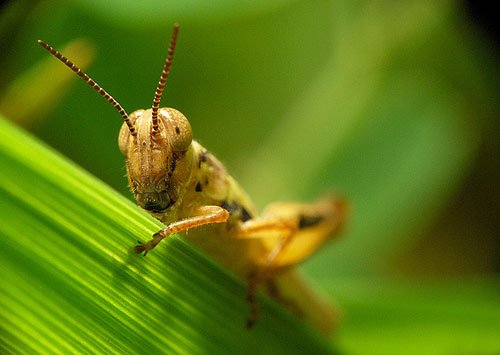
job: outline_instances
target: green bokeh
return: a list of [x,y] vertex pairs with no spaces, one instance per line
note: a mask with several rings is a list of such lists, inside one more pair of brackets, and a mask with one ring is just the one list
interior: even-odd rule
[[[489,170],[490,155],[498,146],[498,69],[488,44],[469,23],[459,3],[424,1],[389,2],[349,1],[247,1],[236,5],[226,1],[206,3],[173,1],[157,2],[107,2],[71,1],[20,2],[12,7],[9,22],[2,16],[1,28],[9,35],[2,38],[2,88],[48,54],[35,43],[39,37],[58,48],[74,38],[85,37],[95,45],[98,54],[87,72],[130,111],[150,106],[174,21],[182,25],[175,59],[162,104],[180,109],[190,119],[196,139],[217,155],[261,207],[276,199],[310,199],[335,190],[350,199],[352,212],[343,240],[329,245],[303,266],[308,274],[333,290],[346,279],[397,276],[414,280],[409,275],[443,277],[444,269],[459,279],[476,272],[497,272],[498,248],[498,203],[489,203],[498,197],[497,168]],[[62,100],[38,126],[29,127],[39,137],[129,198],[123,159],[117,147],[117,134],[122,121],[114,109],[76,78]],[[348,311],[359,312],[356,300],[343,299]],[[481,186],[473,185],[475,176],[486,176]],[[347,317],[346,330],[353,326]]]

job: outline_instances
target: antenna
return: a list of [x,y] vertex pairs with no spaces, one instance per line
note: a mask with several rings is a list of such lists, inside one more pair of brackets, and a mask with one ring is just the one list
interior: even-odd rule
[[99,85],[93,80],[85,73],[72,62],[55,49],[42,40],[38,40],[39,44],[73,71],[79,76],[101,96],[114,106],[120,114],[127,125],[131,134],[135,137],[137,133],[131,122],[128,115],[121,105]]
[[170,43],[167,56],[157,88],[154,97],[152,108],[152,127],[153,133],[158,132],[158,112],[161,98],[165,85],[173,60],[176,44],[179,28],[179,24],[175,23],[173,28],[173,32]]

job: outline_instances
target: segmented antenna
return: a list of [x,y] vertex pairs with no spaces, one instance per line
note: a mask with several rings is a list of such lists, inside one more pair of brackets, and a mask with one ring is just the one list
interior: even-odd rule
[[55,49],[42,40],[38,40],[39,44],[73,71],[79,76],[96,91],[104,98],[115,107],[122,117],[127,125],[131,134],[136,137],[136,131],[130,120],[128,115],[121,105],[99,85],[93,80],[85,73],[72,62]]
[[158,132],[158,112],[161,98],[165,85],[173,60],[176,44],[177,37],[179,29],[179,24],[175,23],[173,28],[173,32],[170,43],[166,60],[155,94],[152,107],[152,127],[153,133]]

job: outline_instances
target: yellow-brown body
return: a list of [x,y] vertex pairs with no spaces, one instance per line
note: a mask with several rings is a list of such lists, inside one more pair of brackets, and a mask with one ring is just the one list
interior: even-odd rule
[[316,327],[326,332],[330,331],[335,321],[334,311],[318,296],[312,293],[291,268],[309,256],[335,234],[344,220],[345,206],[341,199],[327,198],[312,204],[286,203],[273,204],[258,215],[246,193],[228,173],[222,163],[197,142],[189,138],[189,144],[177,144],[176,127],[182,126],[184,131],[190,130],[185,117],[177,110],[170,108],[160,108],[158,115],[159,134],[152,133],[152,110],[138,110],[129,115],[138,135],[130,135],[128,127],[124,122],[119,137],[119,146],[125,156],[129,183],[139,205],[165,224],[168,228],[157,233],[150,242],[138,246],[137,252],[147,252],[152,249],[163,239],[175,232],[183,235],[234,274],[249,281],[253,293],[258,285],[269,285],[270,295],[313,323]]

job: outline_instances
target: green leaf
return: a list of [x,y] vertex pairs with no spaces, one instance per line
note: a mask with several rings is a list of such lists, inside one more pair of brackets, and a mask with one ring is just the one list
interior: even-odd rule
[[0,351],[21,353],[148,353],[152,352],[185,353],[291,353],[295,352],[328,353],[333,351],[321,337],[278,307],[264,300],[262,317],[254,329],[246,331],[243,326],[249,311],[245,301],[245,288],[241,281],[233,278],[180,239],[173,237],[145,257],[133,254],[130,249],[139,240],[147,240],[162,225],[122,196],[25,133],[0,120],[0,278]]

